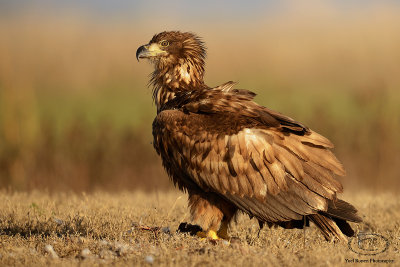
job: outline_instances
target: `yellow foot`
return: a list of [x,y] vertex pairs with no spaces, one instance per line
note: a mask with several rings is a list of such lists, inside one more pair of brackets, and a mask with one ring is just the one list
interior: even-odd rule
[[196,233],[197,236],[203,238],[208,238],[212,240],[219,240],[220,238],[214,230],[210,230],[206,232],[202,231],[200,231]]

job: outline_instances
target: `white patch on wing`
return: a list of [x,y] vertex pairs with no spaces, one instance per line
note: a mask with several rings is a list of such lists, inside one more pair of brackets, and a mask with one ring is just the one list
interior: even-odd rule
[[252,145],[254,145],[258,143],[260,138],[258,137],[256,132],[254,130],[247,128],[246,127],[243,131],[245,136],[246,144],[247,148],[249,149],[252,142]]
[[246,128],[239,132],[239,134],[243,134],[244,136],[246,147],[248,149],[249,153],[253,152],[253,155],[256,150],[258,155],[263,155],[267,161],[271,163],[275,161],[275,154],[273,150],[272,145],[266,138],[265,132],[263,130],[259,129],[252,129]]

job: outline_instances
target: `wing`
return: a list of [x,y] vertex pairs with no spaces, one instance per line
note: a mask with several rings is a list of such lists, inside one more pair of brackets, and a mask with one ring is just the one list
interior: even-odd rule
[[253,102],[247,93],[233,92],[227,97],[227,92],[208,93],[206,97],[197,97],[195,101],[186,101],[180,110],[165,110],[158,114],[153,126],[155,140],[154,145],[160,154],[165,155],[192,181],[204,190],[216,192],[242,209],[262,220],[273,222],[300,219],[305,215],[328,210],[328,200],[335,199],[336,193],[342,191],[342,185],[335,179],[334,174],[344,175],[343,167],[330,150],[333,146],[327,139],[289,118],[260,106]]

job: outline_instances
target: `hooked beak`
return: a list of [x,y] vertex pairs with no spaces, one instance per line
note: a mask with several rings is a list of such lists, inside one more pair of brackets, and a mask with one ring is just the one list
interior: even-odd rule
[[149,45],[151,44],[144,45],[139,47],[136,52],[136,57],[138,61],[142,58],[149,58],[156,57],[163,54],[166,54],[167,52],[161,49],[160,48],[158,44],[154,43],[153,44]]

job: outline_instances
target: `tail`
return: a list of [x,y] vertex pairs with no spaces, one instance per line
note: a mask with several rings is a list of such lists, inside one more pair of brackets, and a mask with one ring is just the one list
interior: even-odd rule
[[348,221],[359,223],[363,220],[357,215],[357,211],[355,207],[348,203],[339,199],[335,201],[329,201],[327,211],[323,212],[321,211],[317,214],[307,216],[321,231],[325,238],[329,241],[336,239],[347,242],[347,238],[346,236],[350,237],[354,235],[354,231],[349,224]]

